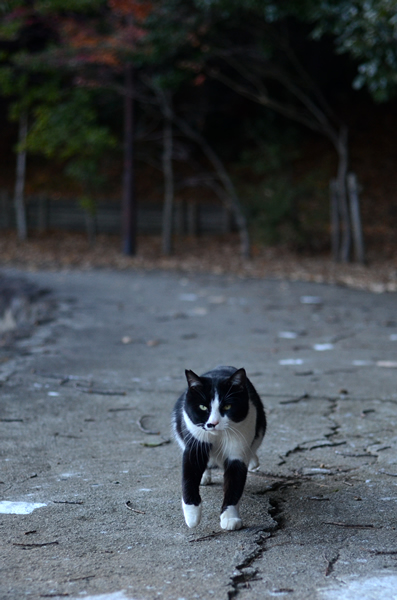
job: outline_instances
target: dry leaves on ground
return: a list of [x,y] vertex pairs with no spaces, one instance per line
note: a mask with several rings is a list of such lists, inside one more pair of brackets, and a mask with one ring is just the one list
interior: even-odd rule
[[121,242],[118,236],[99,235],[95,244],[90,247],[84,234],[65,232],[59,232],[33,237],[25,242],[19,242],[14,232],[2,232],[0,240],[0,265],[26,268],[30,270],[47,269],[84,269],[104,268],[123,270],[127,269],[170,270],[191,273],[229,274],[241,277],[268,278],[334,283],[358,289],[365,289],[380,293],[387,291],[397,291],[397,258],[381,260],[374,260],[365,266],[354,264],[335,264],[328,255],[302,256],[282,248],[254,248],[252,259],[242,259],[239,254],[239,239],[236,235],[194,237],[180,236],[175,239],[173,254],[168,257],[162,256],[160,238],[152,236],[141,236],[138,240],[138,254],[132,258],[121,253]]

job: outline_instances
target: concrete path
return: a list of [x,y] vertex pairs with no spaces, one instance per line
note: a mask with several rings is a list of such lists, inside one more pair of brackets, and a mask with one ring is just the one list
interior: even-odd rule
[[[378,295],[324,285],[157,273],[111,272],[20,273],[14,270],[2,270],[7,277],[22,276],[30,283],[49,289],[56,304],[54,320],[37,326],[30,337],[20,338],[0,348],[0,552],[0,599],[42,598],[99,599],[254,599],[277,597],[295,600],[383,600],[397,597],[397,311],[395,294]],[[219,364],[244,366],[265,404],[270,425],[260,452],[261,470],[249,476],[242,504],[243,530],[225,533],[218,528],[222,488],[220,473],[211,486],[203,489],[204,518],[197,530],[186,529],[180,505],[180,450],[170,438],[170,411],[185,386],[184,368],[200,373]]]

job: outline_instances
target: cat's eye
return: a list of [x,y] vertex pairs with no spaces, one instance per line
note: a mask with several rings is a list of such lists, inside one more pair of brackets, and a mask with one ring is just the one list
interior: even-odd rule
[[231,404],[227,404],[223,406],[223,410],[227,411],[231,409]]
[[199,405],[199,409],[203,411],[208,411],[208,408],[204,405]]

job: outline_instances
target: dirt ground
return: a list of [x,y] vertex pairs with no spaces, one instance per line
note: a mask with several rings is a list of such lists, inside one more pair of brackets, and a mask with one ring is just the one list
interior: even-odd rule
[[198,238],[183,236],[175,238],[173,256],[166,257],[161,254],[161,243],[159,237],[149,236],[139,236],[137,255],[133,257],[124,256],[121,251],[121,242],[119,236],[99,235],[95,244],[90,247],[84,234],[77,233],[53,232],[44,236],[33,236],[25,242],[19,242],[14,232],[2,232],[0,239],[0,265],[26,268],[33,271],[40,269],[77,269],[109,268],[119,270],[134,269],[179,271],[194,274],[202,273],[221,274],[230,274],[252,278],[272,278],[323,283],[334,283],[352,288],[378,292],[397,291],[397,256],[383,259],[381,255],[371,258],[365,266],[356,264],[335,264],[328,254],[306,256],[294,253],[282,247],[260,248],[254,246],[252,259],[246,261],[239,256],[239,236],[228,235],[222,236],[202,236]]

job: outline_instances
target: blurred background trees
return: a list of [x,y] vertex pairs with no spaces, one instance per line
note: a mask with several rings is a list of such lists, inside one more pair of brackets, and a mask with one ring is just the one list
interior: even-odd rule
[[[392,0],[290,0],[282,3],[265,0],[70,0],[12,0],[1,3],[0,50],[0,96],[4,136],[0,148],[0,188],[9,187],[12,179],[19,237],[27,236],[23,191],[76,196],[86,212],[89,237],[94,241],[96,202],[105,196],[122,202],[123,252],[135,253],[137,202],[144,203],[149,195],[163,201],[163,253],[171,253],[175,201],[188,198],[189,211],[194,212],[193,198],[224,205],[240,235],[242,255],[249,256],[252,244],[288,244],[296,250],[321,251],[331,247],[335,261],[364,260],[363,224],[367,239],[376,211],[372,194],[383,173],[366,176],[374,139],[381,144],[391,127],[378,125],[387,114],[394,125],[397,72],[397,10]],[[393,214],[393,198],[383,199],[383,214]],[[11,179],[9,154],[13,148],[16,168]],[[387,151],[387,161],[394,161],[392,142]],[[380,112],[376,103],[385,102],[386,112]],[[363,211],[359,202],[362,189]]]

